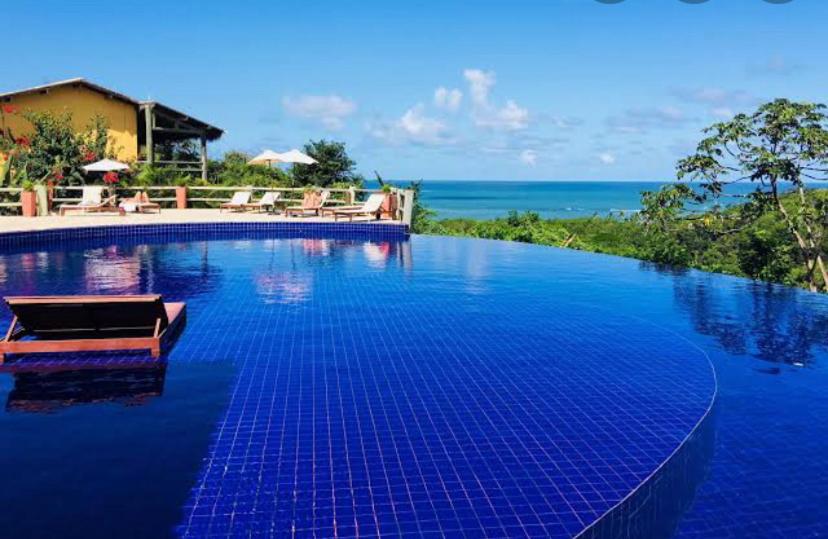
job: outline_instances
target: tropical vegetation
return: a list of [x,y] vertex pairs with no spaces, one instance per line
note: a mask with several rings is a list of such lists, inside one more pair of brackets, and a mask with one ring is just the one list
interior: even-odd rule
[[[322,140],[310,140],[303,148],[303,152],[317,160],[318,164],[311,166],[296,164],[287,170],[248,163],[252,156],[243,152],[231,151],[224,154],[221,159],[208,161],[208,180],[202,180],[200,174],[154,165],[132,162],[128,173],[91,176],[83,172],[82,166],[104,158],[115,158],[118,150],[109,144],[106,120],[95,116],[84,131],[77,132],[73,125],[71,113],[20,111],[15,106],[6,104],[0,107],[0,185],[19,187],[26,182],[41,183],[51,182],[57,185],[80,185],[89,182],[116,184],[123,186],[148,186],[153,185],[301,187],[307,185],[322,187],[335,187],[361,184],[363,179],[355,170],[355,162],[348,156],[344,142]],[[198,151],[191,141],[156,146],[156,153],[161,160],[198,160]],[[30,125],[26,135],[15,134],[7,125],[6,118],[10,115],[21,115]]]
[[[472,236],[552,245],[632,257],[659,263],[725,273],[808,288],[813,291],[828,291],[825,255],[828,244],[828,191],[813,188],[828,178],[828,123],[823,105],[793,102],[779,99],[761,106],[752,114],[740,114],[729,120],[709,127],[694,153],[677,164],[677,183],[666,186],[659,191],[642,193],[642,212],[631,217],[595,217],[586,219],[546,220],[534,213],[511,212],[507,217],[488,221],[457,219],[436,221],[427,210],[421,210],[414,229],[424,233]],[[750,182],[754,189],[739,205],[725,205],[722,199],[733,195],[728,188],[734,184]]]

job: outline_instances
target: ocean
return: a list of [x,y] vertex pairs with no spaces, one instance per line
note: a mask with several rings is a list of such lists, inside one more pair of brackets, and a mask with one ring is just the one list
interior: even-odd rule
[[[546,218],[571,218],[634,212],[640,210],[641,191],[655,191],[667,182],[593,181],[458,181],[424,180],[422,191],[422,200],[429,209],[436,211],[438,218],[455,218],[490,219],[504,216],[511,210],[536,212]],[[741,185],[736,192],[746,193],[752,190],[751,185]]]

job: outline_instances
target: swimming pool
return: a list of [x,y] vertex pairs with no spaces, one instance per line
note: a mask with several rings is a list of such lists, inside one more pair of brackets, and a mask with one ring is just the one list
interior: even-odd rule
[[[78,356],[58,362],[49,357],[27,357],[8,362],[0,379],[2,450],[9,471],[0,481],[0,526],[16,537],[40,537],[61,529],[78,536],[222,536],[495,536],[740,535],[740,531],[817,533],[826,527],[823,486],[800,501],[785,479],[799,474],[812,485],[826,477],[819,464],[789,456],[790,442],[806,457],[825,441],[825,427],[811,423],[826,406],[820,394],[826,305],[820,296],[694,272],[670,274],[629,260],[495,241],[400,236],[389,230],[303,230],[208,228],[123,229],[97,237],[48,237],[29,244],[17,237],[0,258],[0,290],[4,294],[160,292],[168,299],[188,302],[188,324],[164,363],[152,364],[133,354]],[[783,454],[785,470],[769,470],[767,463]],[[780,402],[798,409],[797,414],[779,414]],[[740,501],[729,494],[739,489],[752,495]]]

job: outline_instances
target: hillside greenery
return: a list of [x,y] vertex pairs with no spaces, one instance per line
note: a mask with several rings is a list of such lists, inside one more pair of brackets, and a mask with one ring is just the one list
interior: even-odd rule
[[[631,218],[595,217],[589,219],[545,220],[534,213],[511,213],[505,218],[483,221],[457,219],[437,221],[424,209],[415,229],[424,233],[471,236],[551,245],[631,257],[674,266],[695,268],[807,288],[812,291],[828,292],[828,264],[825,260],[828,224],[828,191],[812,187],[828,180],[828,118],[823,105],[778,99],[760,106],[752,114],[738,114],[729,121],[717,123],[704,130],[704,136],[693,154],[679,161],[677,168],[678,183],[665,186],[658,191],[642,193],[642,211]],[[722,204],[732,185],[749,182],[753,190],[739,205]]]
[[[749,224],[731,232],[724,233],[710,227],[714,218],[720,222],[734,223],[742,219],[742,212],[752,211],[741,204],[720,213],[701,214],[676,220],[670,230],[660,230],[648,225],[644,216],[622,217],[601,217],[566,219],[543,219],[538,214],[510,212],[506,217],[490,220],[453,219],[437,220],[430,219],[418,229],[422,233],[506,240],[562,247],[634,258],[672,266],[692,268],[796,286],[809,287],[804,263],[798,255],[795,241],[777,212],[768,211]],[[782,197],[791,210],[797,206],[797,195],[789,194]],[[811,191],[812,196],[828,202],[828,191]],[[828,242],[824,242],[823,248],[828,248]],[[724,230],[720,223],[717,228]]]

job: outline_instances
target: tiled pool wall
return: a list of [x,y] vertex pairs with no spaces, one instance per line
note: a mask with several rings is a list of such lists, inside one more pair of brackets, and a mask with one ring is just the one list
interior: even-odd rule
[[156,237],[181,241],[190,241],[202,239],[236,239],[260,237],[276,234],[282,237],[381,240],[401,241],[409,237],[409,229],[407,225],[375,223],[272,222],[226,222],[224,223],[195,223],[112,225],[61,228],[44,230],[0,232],[0,248],[21,248],[34,247],[76,240],[112,240]]
[[576,537],[580,539],[673,537],[683,516],[695,500],[697,491],[708,476],[715,449],[716,429],[716,408],[715,404],[688,438],[662,466],[627,498]]

